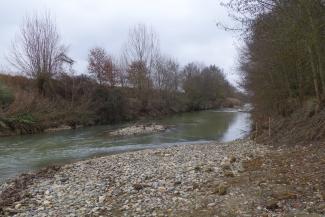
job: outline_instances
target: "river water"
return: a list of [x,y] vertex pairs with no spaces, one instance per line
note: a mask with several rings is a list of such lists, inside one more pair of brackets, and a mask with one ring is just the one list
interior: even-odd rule
[[128,125],[101,126],[64,131],[53,133],[47,133],[36,135],[31,135],[0,138],[0,182],[12,177],[20,173],[35,170],[53,164],[63,164],[93,157],[117,153],[151,148],[171,146],[176,144],[203,143],[214,141],[226,142],[241,138],[247,135],[250,130],[250,114],[231,110],[212,110],[200,112],[186,113],[167,117],[154,122],[171,126],[167,131],[150,135],[133,136],[113,139],[108,136],[108,131]]

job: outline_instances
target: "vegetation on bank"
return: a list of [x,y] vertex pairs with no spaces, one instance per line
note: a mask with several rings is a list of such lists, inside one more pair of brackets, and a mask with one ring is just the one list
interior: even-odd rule
[[[268,139],[279,133],[284,137],[289,137],[292,143],[304,140],[318,140],[325,137],[325,120],[324,115],[325,95],[325,5],[323,0],[250,0],[246,1],[232,0],[225,4],[233,14],[237,21],[240,21],[240,28],[243,32],[245,43],[240,60],[240,69],[243,73],[243,85],[248,92],[254,108],[253,116],[255,123],[256,134]],[[283,129],[286,136],[281,134],[279,129]]]
[[105,49],[98,47],[91,49],[88,56],[88,73],[82,74],[75,72],[73,68],[74,60],[67,56],[67,48],[61,43],[60,36],[50,15],[28,17],[23,24],[18,39],[14,44],[9,60],[21,74],[11,75],[0,74],[0,135],[23,134],[40,132],[45,129],[58,127],[65,125],[75,128],[80,125],[85,126],[123,122],[150,116],[152,117],[179,112],[207,109],[225,106],[234,106],[240,103],[239,99],[244,97],[226,79],[221,69],[215,66],[206,66],[194,62],[182,67],[176,60],[161,53],[157,34],[151,29],[143,25],[136,26],[130,30],[129,38],[124,47],[121,58],[113,58]]

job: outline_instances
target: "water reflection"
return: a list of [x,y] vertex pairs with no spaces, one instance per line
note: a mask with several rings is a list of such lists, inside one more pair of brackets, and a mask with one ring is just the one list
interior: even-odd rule
[[245,137],[250,133],[251,129],[251,118],[250,113],[236,113],[235,120],[234,119],[230,126],[226,131],[223,136],[221,140],[223,142],[227,142],[232,141],[237,138],[241,138]]

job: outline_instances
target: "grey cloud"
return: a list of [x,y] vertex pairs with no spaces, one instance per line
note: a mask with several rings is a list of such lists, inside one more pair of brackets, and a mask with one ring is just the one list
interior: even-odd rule
[[236,38],[232,33],[220,30],[215,25],[217,21],[230,22],[225,9],[219,5],[220,1],[216,0],[127,0],[33,0],[27,1],[22,0],[0,1],[0,13],[3,19],[0,20],[0,65],[8,66],[3,56],[9,51],[10,44],[18,30],[23,17],[27,14],[49,10],[55,18],[63,40],[69,47],[69,53],[77,62],[75,67],[78,72],[86,72],[87,56],[89,48],[96,46],[103,46],[112,54],[118,56],[127,37],[129,28],[138,23],[143,23],[153,27],[159,34],[161,45],[163,52],[175,58],[184,64],[190,61],[198,61],[208,64],[215,64],[226,71],[230,80],[236,80],[238,76],[233,74],[237,51],[234,42]]

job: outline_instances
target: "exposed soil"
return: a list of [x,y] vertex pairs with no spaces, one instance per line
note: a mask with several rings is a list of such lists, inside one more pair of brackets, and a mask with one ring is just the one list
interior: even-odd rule
[[296,111],[288,117],[282,117],[278,116],[270,119],[266,117],[261,118],[253,117],[259,121],[257,132],[255,124],[255,132],[251,133],[254,137],[258,133],[257,141],[260,143],[266,143],[271,144],[274,146],[280,146],[284,144],[288,146],[300,145],[304,146],[312,141],[316,143],[320,141],[325,141],[325,108],[318,113],[310,112],[301,109]]
[[[243,162],[244,171],[237,176],[231,177],[226,177],[223,181],[229,185],[231,189],[237,189],[232,196],[225,199],[218,204],[217,209],[205,209],[197,210],[190,216],[293,216],[320,216],[325,216],[325,143],[309,145],[304,147],[282,148],[272,150],[264,156],[251,159]],[[201,190],[206,191],[203,187]]]

